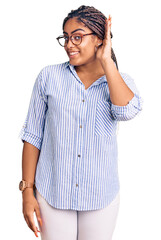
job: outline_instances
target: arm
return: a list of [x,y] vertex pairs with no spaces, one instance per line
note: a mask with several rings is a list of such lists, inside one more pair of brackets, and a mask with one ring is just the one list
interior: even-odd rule
[[126,84],[122,78],[115,65],[115,64],[111,58],[110,60],[102,62],[102,66],[105,72],[106,78],[108,83],[110,95],[110,99],[113,105],[124,106],[128,104],[130,100],[134,97],[134,94]]
[[[23,143],[24,143],[23,147],[22,160],[22,179],[32,183],[35,181],[35,176],[36,168],[40,152],[43,139],[45,120],[47,108],[47,97],[45,93],[46,72],[41,71],[36,80],[33,89],[30,101],[28,112],[23,126],[20,133],[20,137]],[[26,188],[22,194],[23,204],[23,214],[27,224],[30,229],[37,235],[37,231],[36,226],[34,220],[34,213],[35,211],[38,222],[40,222],[40,226],[42,226],[42,220],[40,214],[39,206],[35,196],[34,195],[34,190],[31,188]]]
[[132,78],[127,74],[123,73],[119,73],[113,61],[109,60],[108,63],[104,61],[104,68],[109,88],[110,95],[111,111],[112,114],[114,118],[118,121],[124,121],[129,120],[133,118],[142,110],[143,100],[140,96],[140,95]]
[[46,77],[47,73],[45,67],[39,74],[35,82],[30,100],[28,111],[25,121],[22,128],[19,136],[23,142],[25,141],[33,145],[40,150],[41,150],[41,148],[43,137],[45,121],[47,108],[48,107],[47,102],[47,97],[45,93],[46,79]]
[[[38,148],[31,144],[25,141],[24,142],[24,143],[22,155],[22,179],[26,180],[28,182],[34,183],[36,167],[40,151]],[[31,188],[27,188],[22,194],[24,197],[25,192],[29,192],[33,193],[33,189]],[[28,190],[30,191],[25,191]]]
[[[41,227],[42,225],[42,221],[39,206],[37,201],[34,196],[33,189],[31,188],[27,188],[22,192],[23,206],[23,214],[28,226],[35,234],[37,237],[37,231],[38,231],[34,221],[34,214],[33,216],[34,211],[35,211],[37,219],[40,223]],[[28,182],[34,182],[36,167],[39,156],[40,151],[38,148],[31,144],[25,141],[24,142],[22,157],[22,179],[26,180]]]
[[110,19],[106,19],[105,30],[105,35],[102,46],[98,48],[96,56],[100,61],[105,73],[109,88],[110,95],[110,99],[109,101],[111,104],[111,112],[114,118],[118,121],[123,121],[131,119],[142,110],[142,104],[143,102],[138,92],[134,82],[132,78],[126,74],[120,74],[115,65],[111,57],[111,46],[112,46],[110,33],[111,29],[111,17],[108,18]]

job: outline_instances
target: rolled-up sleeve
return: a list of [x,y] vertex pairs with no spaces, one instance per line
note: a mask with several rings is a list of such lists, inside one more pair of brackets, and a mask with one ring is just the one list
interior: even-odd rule
[[120,106],[112,104],[111,100],[111,112],[114,118],[115,119],[119,121],[124,121],[129,120],[135,117],[142,109],[143,104],[143,100],[140,95],[138,89],[137,89],[133,79],[127,74],[125,73],[120,73],[120,74],[124,81],[134,94],[134,97],[130,100],[128,104],[124,106]]
[[22,142],[26,141],[30,143],[36,147],[40,150],[41,150],[41,146],[43,137],[44,127],[46,114],[47,106],[47,97],[45,94],[45,88],[46,82],[45,84],[44,67],[38,75],[34,84],[30,100],[28,111],[22,128],[21,129],[19,136],[21,138]]

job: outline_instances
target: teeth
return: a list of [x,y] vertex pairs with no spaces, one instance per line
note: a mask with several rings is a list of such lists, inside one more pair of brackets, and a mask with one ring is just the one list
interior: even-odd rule
[[73,55],[74,55],[78,53],[79,52],[73,52],[68,54]]

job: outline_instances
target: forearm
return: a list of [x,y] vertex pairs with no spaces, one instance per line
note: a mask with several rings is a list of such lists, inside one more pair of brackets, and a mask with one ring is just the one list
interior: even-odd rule
[[134,97],[134,94],[126,84],[122,78],[114,63],[112,59],[110,59],[110,60],[102,62],[101,63],[103,68],[105,72],[106,78],[108,83],[110,95],[110,99],[111,101],[114,105],[123,106],[127,105],[130,100]]
[[[40,151],[40,150],[31,144],[25,141],[24,143],[22,157],[22,179],[28,182],[34,183],[36,167]],[[24,191],[25,192],[27,189]]]

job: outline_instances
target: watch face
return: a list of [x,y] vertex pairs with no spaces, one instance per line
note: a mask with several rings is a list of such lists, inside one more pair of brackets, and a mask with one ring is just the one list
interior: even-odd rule
[[23,188],[23,182],[22,180],[19,184],[19,190],[21,190],[22,192]]

